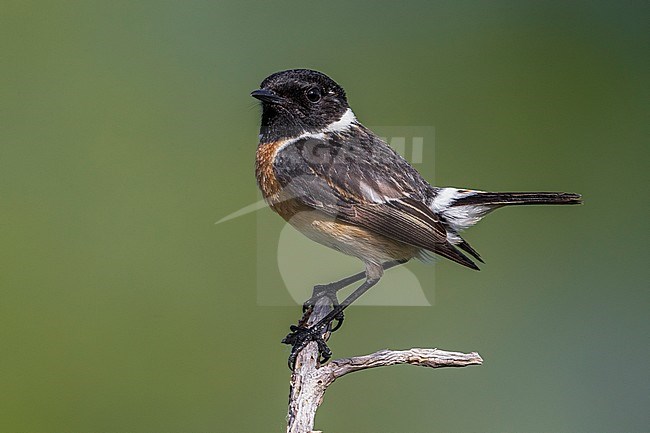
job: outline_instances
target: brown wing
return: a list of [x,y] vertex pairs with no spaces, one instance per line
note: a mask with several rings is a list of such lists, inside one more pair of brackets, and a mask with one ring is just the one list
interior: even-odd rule
[[274,162],[274,171],[287,196],[297,200],[309,207],[320,210],[337,219],[367,229],[385,236],[432,252],[474,269],[479,267],[447,241],[447,231],[435,213],[424,204],[423,187],[430,187],[410,165],[383,142],[373,142],[371,148],[364,148],[364,143],[355,142],[352,146],[343,144],[333,138],[326,141],[310,138],[292,143],[279,151]]

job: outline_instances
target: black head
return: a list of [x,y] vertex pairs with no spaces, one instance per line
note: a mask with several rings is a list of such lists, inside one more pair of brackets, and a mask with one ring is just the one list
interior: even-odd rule
[[266,78],[261,84],[260,89],[252,92],[252,96],[262,101],[262,120],[260,133],[263,140],[267,142],[285,138],[295,137],[305,132],[319,132],[328,125],[340,119],[349,107],[344,90],[335,82],[324,74],[317,71],[305,69],[293,69],[275,73]]

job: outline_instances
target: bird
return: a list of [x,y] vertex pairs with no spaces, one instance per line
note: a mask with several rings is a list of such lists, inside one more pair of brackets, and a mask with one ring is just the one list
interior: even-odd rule
[[[385,270],[415,258],[427,262],[437,255],[474,270],[480,270],[475,261],[483,263],[481,256],[459,233],[474,225],[490,212],[501,207],[523,205],[569,205],[582,203],[581,194],[560,192],[494,192],[462,188],[433,186],[411,165],[382,139],[358,121],[349,104],[344,89],[324,73],[308,69],[288,69],[268,75],[250,95],[261,102],[261,124],[256,154],[255,173],[258,186],[266,203],[286,221],[311,240],[361,260],[366,268],[363,272],[330,284],[317,286],[303,309],[311,308],[322,296],[331,301],[332,311],[309,327],[303,319],[299,325],[292,325],[283,342],[292,346],[288,367],[293,369],[298,353],[311,341],[317,342],[320,364],[325,362],[333,355],[323,338],[324,332],[337,330],[343,322],[343,310],[380,281]],[[364,280],[349,296],[339,303],[336,294],[338,290],[360,280]]]

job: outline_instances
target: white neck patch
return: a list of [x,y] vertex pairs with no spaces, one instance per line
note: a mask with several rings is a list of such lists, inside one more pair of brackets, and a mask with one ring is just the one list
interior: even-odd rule
[[356,117],[349,107],[344,114],[343,114],[339,120],[335,121],[328,125],[324,128],[323,132],[339,132],[347,130],[353,123],[357,121]]
[[286,146],[306,138],[321,139],[321,140],[325,138],[324,133],[333,132],[342,132],[348,130],[357,120],[354,114],[349,107],[343,115],[342,115],[340,119],[331,123],[324,128],[322,132],[315,133],[309,132],[305,132],[297,137],[286,140],[275,152],[275,154]]

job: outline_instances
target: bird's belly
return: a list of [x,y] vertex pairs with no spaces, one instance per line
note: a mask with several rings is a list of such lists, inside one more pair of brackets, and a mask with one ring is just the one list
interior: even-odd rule
[[391,239],[360,227],[335,220],[319,211],[303,211],[295,214],[287,221],[295,228],[312,240],[341,252],[358,258],[365,262],[380,263],[392,260],[409,259],[419,254],[419,248]]

